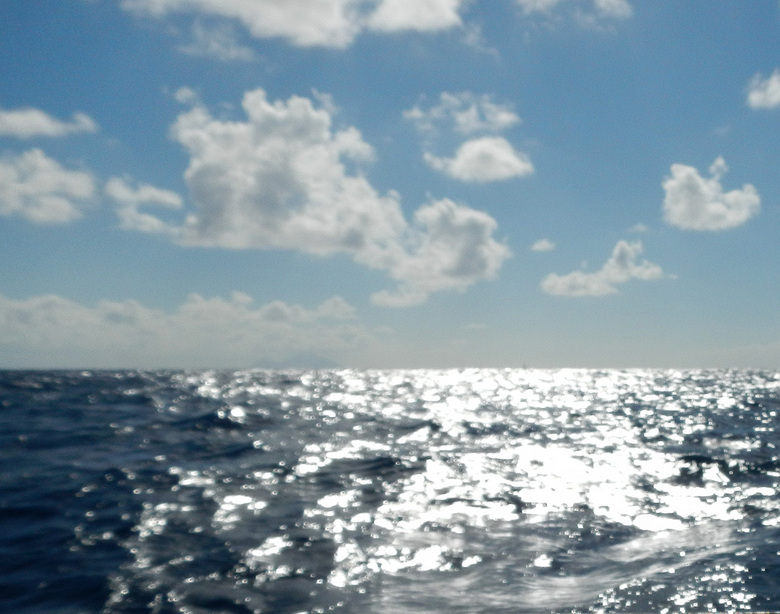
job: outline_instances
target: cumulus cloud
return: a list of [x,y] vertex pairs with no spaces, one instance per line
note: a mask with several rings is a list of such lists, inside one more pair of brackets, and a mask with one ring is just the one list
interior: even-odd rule
[[643,250],[641,242],[629,242],[622,240],[616,244],[611,256],[598,272],[587,272],[580,270],[564,275],[550,274],[542,281],[541,286],[544,292],[552,295],[565,296],[600,296],[617,293],[616,285],[626,283],[632,279],[647,280],[656,280],[665,277],[662,268],[645,260],[637,263],[637,259]]
[[453,158],[441,158],[427,152],[424,155],[425,161],[433,168],[455,179],[466,182],[476,182],[480,183],[503,180],[530,175],[535,170],[529,158],[525,153],[517,152],[507,140],[501,137],[483,137],[469,140],[460,145]]
[[355,320],[354,308],[340,297],[333,297],[310,309],[276,300],[265,305],[255,305],[252,298],[242,293],[234,293],[228,298],[217,297],[207,298],[192,293],[173,313],[150,308],[135,301],[102,301],[91,307],[57,296],[40,296],[22,300],[13,300],[0,295],[0,348],[5,355],[12,354],[30,366],[111,367],[159,366],[164,367],[237,367],[273,363],[297,354],[316,354],[332,359],[343,358],[372,342],[372,333]]
[[40,149],[33,149],[19,155],[7,154],[0,158],[0,216],[21,216],[32,222],[42,224],[58,224],[70,222],[81,216],[81,209],[95,194],[95,181],[91,174],[85,171],[67,170],[56,161],[48,157]]
[[423,98],[410,110],[404,112],[404,117],[414,122],[417,129],[426,134],[433,133],[442,128],[451,128],[460,134],[470,135],[476,133],[499,133],[519,123],[520,119],[509,104],[495,103],[491,96],[486,94],[478,96],[468,91],[456,93],[442,92],[436,105],[426,106]]
[[121,5],[125,10],[158,18],[174,13],[189,13],[238,21],[256,38],[283,38],[294,45],[303,47],[316,46],[344,48],[350,45],[358,34],[366,30],[390,32],[407,30],[434,31],[451,28],[461,24],[459,12],[467,0],[316,0],[254,0],[250,2],[243,0],[122,0]]
[[755,75],[751,81],[748,88],[747,102],[750,107],[754,109],[772,109],[780,106],[780,69],[776,69],[771,76],[765,79],[760,75]]
[[375,303],[386,306],[408,306],[424,302],[429,293],[452,289],[462,291],[477,281],[495,277],[503,262],[510,254],[509,249],[491,238],[497,224],[489,215],[444,199],[420,208],[414,215],[414,225],[411,230],[414,249],[406,253],[394,263],[390,271],[391,276],[400,282],[398,292],[379,292],[372,297]]
[[551,251],[555,249],[556,245],[555,243],[546,238],[542,238],[534,243],[531,247],[531,251],[542,252]]
[[8,136],[23,139],[28,139],[38,137],[61,137],[77,133],[95,133],[98,129],[97,124],[87,115],[83,113],[75,113],[70,121],[64,121],[57,119],[38,109],[30,108],[8,110],[0,109],[0,136]]
[[740,189],[724,192],[720,179],[728,169],[723,158],[719,156],[709,168],[711,178],[702,178],[696,168],[681,164],[672,164],[670,176],[661,183],[666,193],[663,205],[664,221],[683,230],[719,231],[739,226],[757,214],[760,209],[760,198],[755,188],[747,183]]
[[385,271],[399,283],[400,298],[390,300],[391,293],[378,294],[376,300],[385,304],[411,304],[423,301],[431,291],[460,290],[480,279],[493,277],[509,251],[491,237],[496,224],[488,215],[448,201],[432,202],[418,211],[411,225],[404,217],[397,192],[379,195],[357,168],[373,158],[373,151],[354,127],[334,131],[330,108],[319,108],[309,99],[295,96],[286,101],[269,102],[263,90],[254,90],[243,96],[247,121],[225,121],[212,117],[205,107],[197,105],[180,116],[171,128],[171,137],[183,145],[191,157],[185,176],[195,210],[178,224],[141,211],[139,207],[154,204],[153,199],[122,197],[124,185],[117,182],[112,194],[119,203],[125,227],[166,235],[179,244],[199,247],[288,249],[324,256],[343,252],[362,265]]

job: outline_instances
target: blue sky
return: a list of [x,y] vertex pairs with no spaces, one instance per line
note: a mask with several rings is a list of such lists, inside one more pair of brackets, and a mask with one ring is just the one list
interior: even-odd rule
[[780,190],[780,3],[775,0],[693,0],[679,3],[630,0],[9,0],[0,4],[0,344],[0,367],[226,367],[338,365],[352,367],[778,367],[780,363],[778,201]]

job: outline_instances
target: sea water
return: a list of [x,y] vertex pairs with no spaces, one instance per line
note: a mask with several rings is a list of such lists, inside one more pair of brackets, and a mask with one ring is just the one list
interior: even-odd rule
[[780,373],[755,371],[551,370],[472,370],[434,371],[171,371],[0,372],[0,611],[18,613],[312,613],[733,612],[780,609]]

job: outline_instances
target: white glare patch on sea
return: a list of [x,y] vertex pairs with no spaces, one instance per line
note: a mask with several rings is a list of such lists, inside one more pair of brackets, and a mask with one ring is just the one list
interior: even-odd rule
[[[134,535],[125,542],[131,557],[127,574],[173,598],[194,581],[237,591],[249,611],[295,612],[352,600],[352,611],[381,613],[403,611],[535,612],[734,611],[749,608],[756,595],[744,587],[755,571],[752,534],[780,526],[774,435],[775,404],[760,404],[777,381],[740,372],[473,370],[447,371],[336,371],[277,374],[258,372],[189,374],[180,382],[192,395],[173,398],[164,414],[191,421],[174,424],[205,433],[197,458],[181,457],[164,472],[171,484],[138,488],[142,509]],[[225,561],[218,572],[198,560],[209,553]],[[190,561],[168,543],[188,543]],[[203,408],[185,409],[194,397],[209,400]]]

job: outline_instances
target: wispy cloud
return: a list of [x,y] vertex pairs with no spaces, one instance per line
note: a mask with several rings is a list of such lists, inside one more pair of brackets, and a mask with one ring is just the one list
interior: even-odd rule
[[718,157],[709,168],[710,178],[703,178],[695,167],[675,163],[671,167],[671,177],[666,178],[662,184],[666,194],[663,205],[664,221],[679,228],[688,230],[711,231],[725,230],[741,225],[757,214],[760,209],[760,197],[753,185],[747,183],[740,189],[724,192],[720,179],[728,169],[723,157]]
[[628,282],[633,279],[642,280],[655,280],[663,278],[664,274],[660,266],[644,260],[636,262],[643,249],[641,242],[629,242],[622,240],[616,244],[611,256],[598,272],[588,272],[577,270],[565,275],[550,274],[542,281],[541,286],[544,292],[552,295],[576,297],[587,296],[602,296],[619,292],[615,286]]
[[631,17],[633,13],[633,8],[627,0],[515,0],[525,14],[541,14],[550,15],[557,11],[571,11],[577,19],[586,25],[596,25],[596,21],[600,19],[625,19]]
[[555,243],[546,238],[543,238],[535,242],[531,247],[530,246],[531,251],[540,252],[545,252],[554,250],[556,247]]
[[39,137],[61,137],[78,133],[92,133],[97,132],[98,126],[89,116],[83,113],[75,113],[70,121],[62,121],[38,109],[32,108],[21,108],[8,110],[0,109],[0,136],[8,136],[23,139],[29,139]]
[[20,216],[32,222],[42,224],[60,224],[70,222],[80,217],[84,206],[95,195],[96,183],[92,175],[85,171],[65,169],[55,160],[47,156],[40,149],[33,149],[21,154],[7,154],[0,159],[0,216]]
[[509,104],[495,102],[489,94],[477,95],[466,91],[457,93],[441,92],[437,105],[426,105],[424,98],[419,100],[413,108],[404,112],[404,117],[414,122],[417,129],[425,135],[433,134],[441,130],[453,130],[461,134],[468,135],[476,133],[499,133],[519,123],[520,118]]
[[310,309],[280,301],[255,306],[252,297],[236,292],[228,298],[191,295],[173,312],[149,308],[136,301],[102,301],[94,306],[84,305],[55,295],[39,296],[23,300],[13,300],[0,295],[0,348],[24,347],[27,354],[41,356],[41,366],[83,366],[84,356],[89,356],[91,364],[120,367],[160,365],[186,367],[225,367],[252,366],[262,362],[273,362],[295,354],[312,353],[338,359],[371,343],[374,336],[365,326],[356,321],[353,307],[339,297],[333,297]]
[[107,182],[104,188],[105,193],[117,203],[117,213],[122,228],[128,230],[135,230],[151,234],[161,234],[175,237],[176,233],[171,227],[156,216],[140,211],[140,207],[150,205],[161,206],[173,209],[181,209],[183,205],[182,198],[176,193],[145,184],[141,184],[133,187],[128,178],[113,177]]
[[765,79],[760,75],[755,75],[749,84],[748,88],[747,103],[752,109],[772,109],[780,107],[780,69],[776,69],[771,76]]
[[331,109],[316,106],[310,98],[293,97],[286,101],[269,102],[263,89],[248,92],[242,101],[247,121],[224,121],[215,118],[200,104],[180,115],[171,129],[171,136],[183,145],[191,157],[185,176],[195,210],[177,225],[139,209],[154,204],[175,205],[175,197],[167,192],[134,191],[122,179],[113,182],[108,193],[120,204],[119,213],[126,228],[164,235],[182,245],[199,247],[289,249],[317,255],[348,254],[359,264],[387,272],[399,285],[398,291],[377,293],[373,300],[382,305],[406,306],[423,302],[432,291],[461,290],[480,280],[493,277],[509,254],[508,248],[491,238],[497,224],[489,215],[445,199],[431,202],[417,210],[411,224],[404,217],[396,191],[380,196],[363,175],[347,169],[372,161],[374,151],[354,127],[333,131]]
[[255,60],[257,56],[252,49],[239,43],[234,28],[228,24],[222,24],[214,26],[207,26],[197,20],[192,27],[192,40],[188,43],[179,47],[180,51],[190,55],[207,57],[226,62],[242,61],[247,62]]

